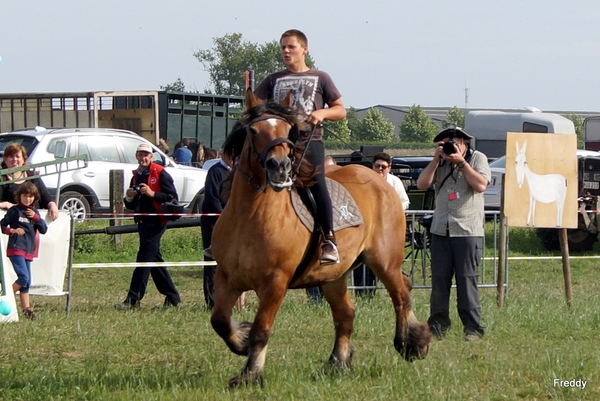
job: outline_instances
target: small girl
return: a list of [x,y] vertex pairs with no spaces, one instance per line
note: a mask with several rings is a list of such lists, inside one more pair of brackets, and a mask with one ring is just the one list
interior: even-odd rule
[[7,247],[7,255],[10,260],[17,275],[17,279],[12,286],[14,294],[19,291],[20,300],[25,319],[33,320],[35,316],[29,302],[29,288],[31,284],[31,261],[37,256],[38,244],[37,232],[43,234],[47,233],[47,225],[33,205],[40,199],[39,191],[33,183],[27,181],[20,186],[15,195],[15,200],[17,204],[9,209],[4,217],[0,222],[0,226],[3,233],[9,235],[9,239]]

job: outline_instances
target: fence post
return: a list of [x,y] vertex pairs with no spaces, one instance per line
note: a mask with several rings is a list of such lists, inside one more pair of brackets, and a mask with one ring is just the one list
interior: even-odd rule
[[507,219],[502,211],[501,211],[499,221],[500,225],[499,234],[498,264],[497,277],[497,307],[503,307],[504,303],[505,287],[504,289],[505,284],[504,280],[505,276],[505,269],[507,258],[507,232],[508,228]]
[[[110,170],[109,180],[110,196],[111,213],[116,214],[122,214],[124,210],[123,200],[124,196],[124,170]],[[122,238],[121,234],[115,234],[113,237],[113,245],[122,245]],[[123,220],[111,218],[110,221],[110,226],[121,226]]]
[[561,252],[565,291],[566,299],[568,307],[571,308],[573,305],[573,300],[571,278],[571,272],[569,256],[569,252],[567,230],[566,228],[559,228],[559,236]]

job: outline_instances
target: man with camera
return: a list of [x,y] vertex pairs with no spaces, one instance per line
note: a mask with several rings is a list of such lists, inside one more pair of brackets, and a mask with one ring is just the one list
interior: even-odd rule
[[430,231],[432,235],[431,243],[432,289],[430,304],[430,316],[428,322],[434,336],[440,338],[448,331],[451,325],[449,314],[449,302],[453,275],[456,279],[458,314],[463,324],[466,341],[475,341],[483,336],[485,330],[481,325],[481,309],[477,287],[478,267],[483,253],[484,225],[484,202],[483,193],[487,186],[491,175],[486,156],[482,153],[472,149],[467,141],[474,138],[458,127],[444,129],[434,139],[436,146],[434,160],[420,173],[417,184],[418,189],[427,189],[434,183],[435,195],[435,208]]
[[[165,230],[168,219],[164,217],[155,215],[161,212],[160,205],[171,200],[179,198],[172,178],[162,166],[152,162],[152,155],[153,151],[150,145],[146,143],[142,143],[137,147],[136,158],[139,164],[138,169],[133,171],[133,176],[124,201],[126,207],[136,213],[143,214],[135,216],[134,220],[137,224],[140,243],[136,262],[164,262],[160,250],[160,240]],[[162,267],[145,267],[139,266],[134,269],[129,290],[125,301],[116,305],[118,310],[127,310],[139,307],[139,303],[144,296],[150,274],[159,292],[165,296],[163,307],[177,306],[181,301],[180,296],[166,268]]]

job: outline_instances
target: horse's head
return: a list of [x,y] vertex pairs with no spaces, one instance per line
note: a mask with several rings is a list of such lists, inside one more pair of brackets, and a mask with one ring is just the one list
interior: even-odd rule
[[[269,102],[261,104],[250,90],[246,95],[246,110],[244,114],[243,124],[246,132],[246,144],[249,154],[253,155],[255,161],[264,171],[267,184],[276,191],[291,187],[293,183],[292,174],[292,163],[295,152],[294,143],[288,138],[290,131],[296,124],[297,115],[289,106],[289,94],[283,104]],[[251,172],[250,178],[254,176]]]
[[527,141],[525,141],[522,148],[519,147],[519,143],[515,141],[516,145],[516,150],[515,167],[518,187],[521,188],[523,187],[525,173],[526,161],[526,156],[525,154],[527,146]]

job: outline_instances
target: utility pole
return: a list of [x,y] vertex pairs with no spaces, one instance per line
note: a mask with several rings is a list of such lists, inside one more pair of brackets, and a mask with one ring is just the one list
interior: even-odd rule
[[467,88],[466,83],[466,81],[465,81],[464,96],[465,109],[467,109],[468,108],[468,104],[469,88]]

